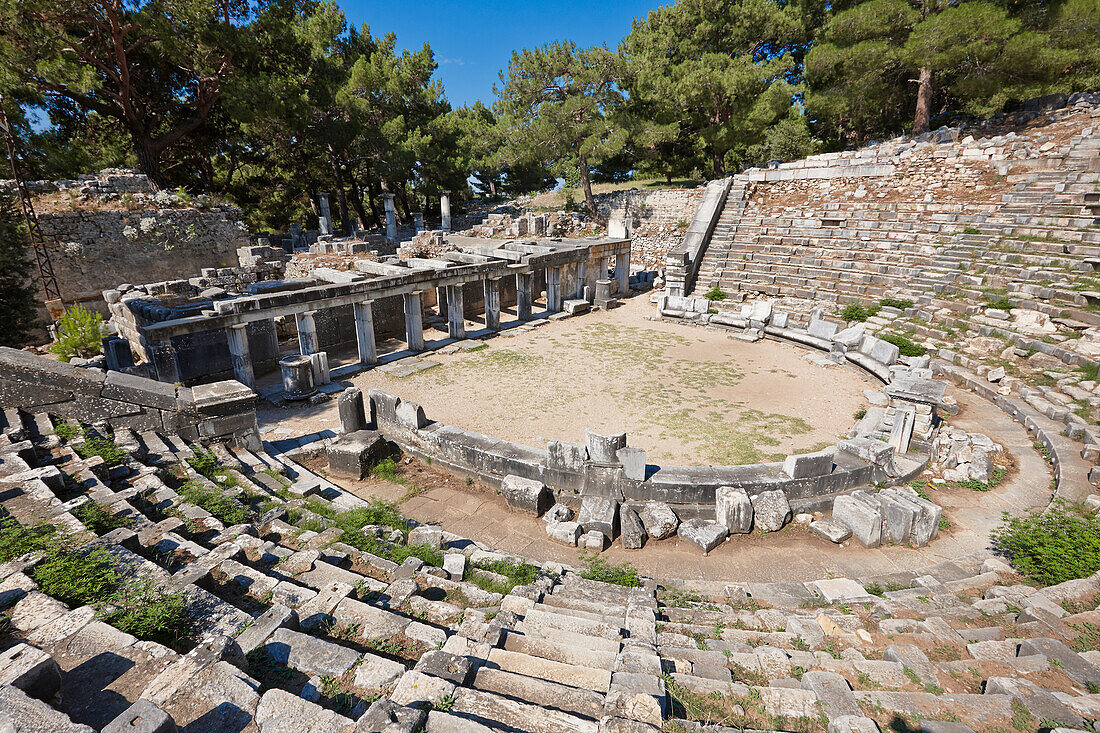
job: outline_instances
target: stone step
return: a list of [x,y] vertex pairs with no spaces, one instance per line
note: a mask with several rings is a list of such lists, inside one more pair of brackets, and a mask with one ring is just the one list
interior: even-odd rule
[[532,609],[527,612],[523,622],[526,627],[532,629],[543,629],[549,633],[554,630],[569,631],[611,640],[620,640],[622,635],[622,627],[596,621],[588,620],[556,613],[549,613]]
[[598,649],[588,644],[589,637],[584,637],[577,643],[563,635],[555,634],[551,637],[540,633],[542,629],[526,629],[520,628],[519,633],[510,630],[506,632],[502,645],[505,649],[564,663],[604,669],[611,669],[614,665],[619,650],[617,642],[614,649]]
[[480,667],[475,673],[471,687],[487,692],[590,719],[597,720],[602,716],[604,703],[603,696],[592,690],[569,686],[543,679],[536,678],[489,667]]
[[469,718],[486,725],[491,729],[509,731],[524,731],[530,733],[598,733],[599,725],[594,721],[563,712],[513,700],[493,693],[471,688],[461,688],[455,691],[455,699],[449,710],[452,715]]
[[490,650],[486,661],[488,666],[501,669],[505,671],[551,681],[572,687],[587,689],[602,693],[606,693],[610,685],[612,672],[607,669],[598,669],[559,662],[504,649],[495,648]]

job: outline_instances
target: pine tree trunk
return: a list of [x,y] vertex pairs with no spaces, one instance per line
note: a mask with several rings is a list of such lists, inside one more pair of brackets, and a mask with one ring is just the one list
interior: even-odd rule
[[349,183],[352,196],[352,203],[355,210],[361,226],[363,229],[367,229],[367,217],[363,205],[361,189],[354,172],[348,171]]
[[349,233],[349,219],[348,208],[344,186],[342,171],[339,162],[330,149],[329,156],[334,178],[339,212],[341,224],[340,231],[345,235]]
[[918,135],[929,131],[930,125],[933,91],[933,69],[922,67],[919,73],[919,82],[914,127],[913,133]]
[[131,134],[140,170],[148,177],[152,190],[157,191],[163,190],[166,186],[166,182],[160,169],[159,156],[154,149],[150,140],[141,137],[135,133]]
[[596,219],[598,214],[593,194],[588,165],[585,157],[581,157],[578,164],[586,205],[592,218]]
[[721,151],[715,149],[712,153],[712,162],[715,179],[722,178],[725,176],[724,156]]

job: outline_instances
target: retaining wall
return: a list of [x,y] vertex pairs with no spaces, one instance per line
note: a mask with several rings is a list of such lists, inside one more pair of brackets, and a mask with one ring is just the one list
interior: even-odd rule
[[46,413],[60,418],[90,423],[106,423],[116,428],[127,428],[137,431],[153,430],[174,433],[189,441],[204,439],[227,440],[250,449],[260,449],[255,409],[256,394],[237,381],[230,380],[186,388],[120,372],[81,368],[0,346],[0,405],[33,414]]

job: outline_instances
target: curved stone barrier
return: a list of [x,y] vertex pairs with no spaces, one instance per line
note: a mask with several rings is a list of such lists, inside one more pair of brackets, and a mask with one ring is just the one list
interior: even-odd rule
[[[654,501],[672,504],[680,518],[713,517],[719,487],[743,488],[750,496],[780,489],[797,510],[828,509],[834,496],[869,484],[905,482],[923,470],[937,423],[936,407],[951,409],[943,400],[946,384],[932,380],[927,358],[900,365],[897,347],[854,328],[840,331],[838,325],[813,317],[807,330],[788,327],[788,315],[772,309],[770,302],[747,306],[744,318],[722,314],[707,317],[712,325],[744,328],[829,353],[834,361],[849,361],[882,381],[886,407],[874,407],[853,428],[848,439],[817,453],[787,456],[786,461],[736,466],[654,466],[646,463],[644,449],[627,445],[626,434],[603,436],[588,432],[585,445],[551,440],[545,450],[529,447],[430,421],[421,406],[375,389],[369,395],[370,419],[381,434],[408,452],[428,458],[454,472],[498,488],[507,475],[542,482],[554,490],[562,503],[576,504],[579,496],[601,496],[631,505]],[[692,310],[703,299],[680,298],[676,304]],[[345,399],[363,400],[358,391],[349,390]],[[360,414],[366,404],[340,413]],[[343,425],[345,432],[357,430],[359,425]]]

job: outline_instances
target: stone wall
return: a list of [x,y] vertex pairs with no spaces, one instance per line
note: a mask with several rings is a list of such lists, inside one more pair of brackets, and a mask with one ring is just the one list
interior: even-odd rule
[[[166,191],[153,192],[145,176],[133,170],[108,169],[73,180],[27,182],[33,194],[37,216],[65,302],[87,302],[88,306],[104,311],[100,292],[123,283],[137,283],[173,279],[208,268],[218,268],[236,265],[235,249],[248,245],[248,234],[238,207],[214,202],[208,196]],[[0,181],[0,190],[14,189],[14,181]]]
[[240,383],[230,380],[186,388],[120,372],[78,367],[0,346],[0,404],[32,414],[46,413],[59,418],[90,423],[107,423],[113,428],[127,428],[137,431],[154,430],[177,434],[189,441],[204,439],[227,440],[250,449],[260,449],[260,443],[255,410],[256,394]]
[[44,236],[49,244],[51,259],[60,284],[63,297],[67,302],[100,297],[100,293],[121,283],[137,283],[178,278],[181,274],[197,272],[204,268],[228,267],[236,263],[235,250],[248,244],[247,231],[242,223],[240,210],[231,206],[215,206],[207,208],[172,208],[92,211],[86,210],[40,214],[39,221]]
[[632,265],[633,269],[656,270],[664,266],[668,251],[680,243],[702,200],[705,186],[688,189],[660,189],[649,191],[634,189],[598,195],[596,199],[601,218],[607,219],[612,230],[612,237],[617,234],[613,227],[625,221],[628,215],[632,220],[632,228],[627,233],[632,239]]

